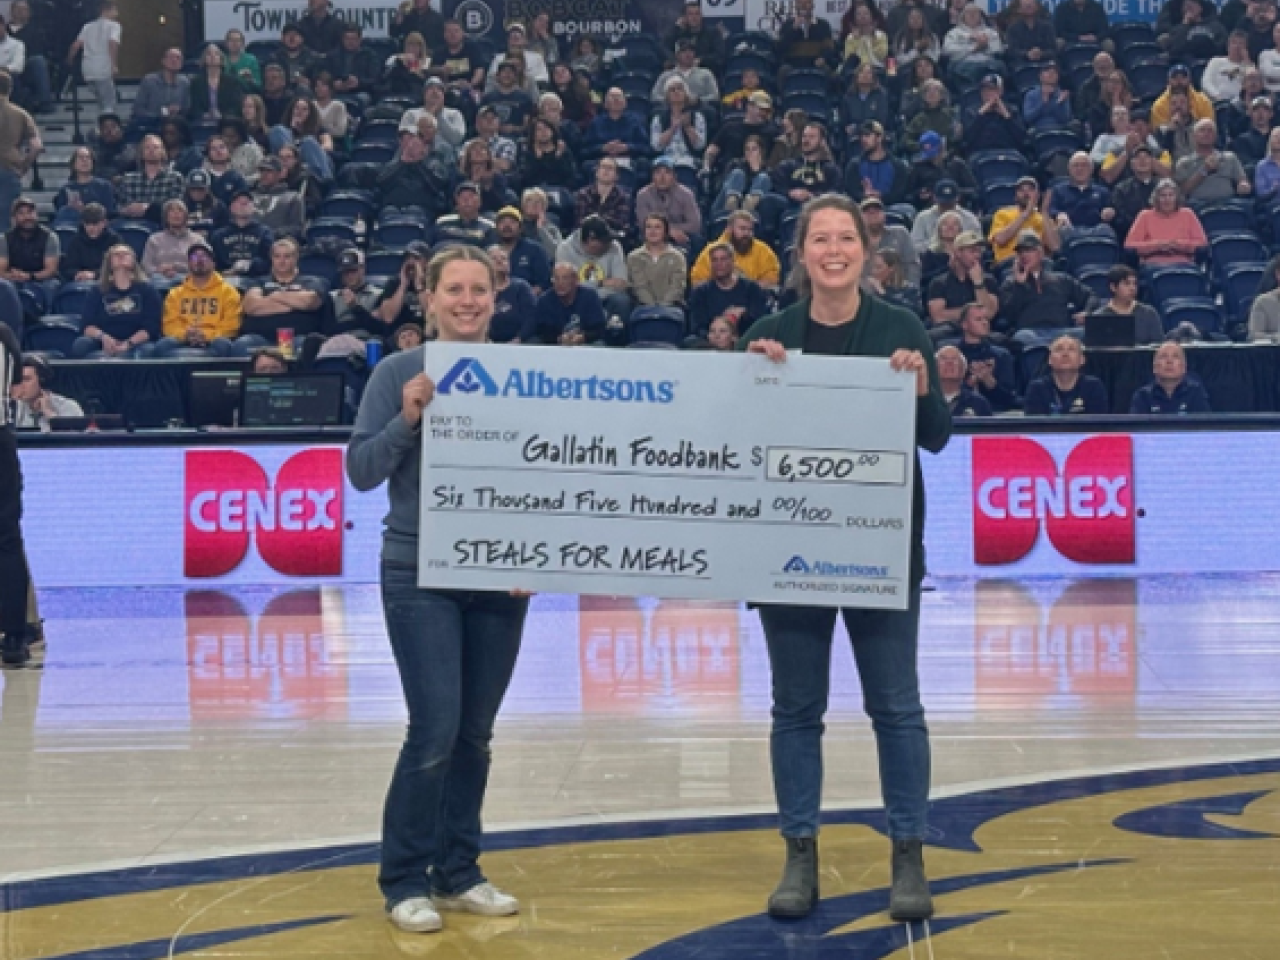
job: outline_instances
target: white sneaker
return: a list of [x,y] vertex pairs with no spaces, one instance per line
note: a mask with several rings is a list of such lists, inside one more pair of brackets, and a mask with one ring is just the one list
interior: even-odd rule
[[427,933],[441,930],[443,926],[442,920],[431,899],[426,897],[411,897],[396,904],[387,912],[391,923],[401,930],[413,933]]
[[519,913],[519,901],[514,897],[502,891],[486,880],[460,894],[452,896],[433,895],[432,900],[438,910],[466,912],[486,916],[509,916]]

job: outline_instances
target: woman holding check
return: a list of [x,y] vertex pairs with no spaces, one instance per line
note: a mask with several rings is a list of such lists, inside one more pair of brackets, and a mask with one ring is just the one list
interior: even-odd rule
[[[950,439],[951,421],[939,384],[929,338],[916,317],[860,290],[859,283],[870,246],[858,205],[844,196],[826,195],[805,204],[798,221],[792,281],[801,298],[794,306],[754,323],[737,347],[784,363],[789,349],[818,354],[887,358],[892,368],[915,373],[917,402],[916,443],[934,454]],[[925,509],[923,484],[918,459],[915,464],[909,606],[905,611],[841,609],[852,644],[867,711],[873,723],[892,850],[891,917],[903,921],[928,919],[933,909],[923,866],[922,843],[925,834],[930,773],[929,741],[918,687],[917,660],[920,584],[924,571],[923,530]],[[820,821],[823,717],[827,704],[835,608],[761,604],[759,610],[770,657],[773,694],[771,753],[774,782],[787,858],[781,881],[768,902],[771,916],[800,917],[810,913],[819,896],[817,840]]]
[[[515,915],[519,901],[487,882],[478,865],[482,832],[480,814],[488,777],[493,726],[515,666],[528,605],[527,595],[503,592],[420,589],[417,576],[421,450],[424,414],[434,395],[435,383],[424,371],[423,346],[390,356],[376,367],[363,398],[348,451],[347,472],[355,488],[368,491],[387,481],[391,508],[385,520],[381,573],[382,597],[388,632],[408,708],[409,726],[385,803],[379,880],[392,924],[408,932],[433,932],[443,927],[439,911],[454,910],[490,916]],[[428,313],[435,317],[441,340],[485,344],[495,305],[496,286],[493,262],[479,249],[459,245],[439,253],[427,265],[425,291]]]

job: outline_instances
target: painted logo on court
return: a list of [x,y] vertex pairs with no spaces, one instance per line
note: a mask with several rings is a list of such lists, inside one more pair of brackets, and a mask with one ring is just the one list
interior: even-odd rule
[[336,576],[342,573],[344,475],[340,448],[303,450],[282,463],[273,481],[252,454],[225,450],[190,450],[185,455],[184,574],[191,578],[212,578],[232,572],[244,561],[252,542],[266,565],[286,576]]
[[988,566],[1012,563],[1028,555],[1037,543],[1042,525],[1051,544],[1065,559],[1090,564],[1134,564],[1136,556],[1133,449],[1132,437],[1108,434],[1080,441],[1066,457],[1060,469],[1051,452],[1029,438],[975,438],[972,442],[972,477],[975,562]]
[[[888,846],[880,811],[831,811],[823,816],[823,898],[809,918],[789,923],[768,918],[763,906],[782,863],[775,815],[759,815],[558,828],[494,834],[487,838],[484,865],[488,877],[522,897],[523,912],[515,918],[489,918],[448,914],[443,934],[403,935],[388,924],[376,885],[377,848],[371,844],[288,851],[13,883],[0,887],[7,960],[66,960],[89,957],[140,960],[201,952],[275,957],[455,956],[483,960],[548,957],[596,957],[620,960],[837,960],[906,957],[908,927],[888,919]],[[1273,956],[1280,920],[1272,905],[1275,872],[1280,860],[1280,760],[1270,760],[1102,775],[974,792],[933,802],[927,860],[937,912],[931,924],[935,956],[958,960],[1000,957],[1118,957],[1139,943],[1150,957]]]

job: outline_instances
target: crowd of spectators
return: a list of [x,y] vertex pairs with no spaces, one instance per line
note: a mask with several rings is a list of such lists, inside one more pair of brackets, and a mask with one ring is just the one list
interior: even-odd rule
[[[127,116],[115,91],[120,35],[112,0],[106,0],[67,48],[101,107],[89,145],[76,148],[47,224],[19,182],[43,146],[33,117],[57,96],[48,76],[65,59],[36,44],[30,0],[18,0],[0,43],[0,283],[18,295],[21,312],[7,321],[34,347],[60,335],[75,358],[239,357],[287,341],[312,356],[335,338],[357,361],[371,338],[393,351],[434,335],[421,295],[425,260],[443,244],[476,244],[494,253],[503,281],[492,339],[510,343],[672,346],[726,351],[754,320],[795,298],[787,283],[796,217],[805,200],[832,191],[858,199],[870,237],[864,289],[916,314],[935,340],[953,408],[962,414],[1109,412],[1100,384],[1084,374],[1086,328],[1107,318],[1132,317],[1135,342],[1280,338],[1277,266],[1265,241],[1280,238],[1280,135],[1272,126],[1280,78],[1276,0],[1167,0],[1155,24],[1112,22],[1100,0],[1016,0],[993,18],[974,3],[854,0],[838,27],[815,15],[813,0],[799,0],[779,32],[727,35],[690,0],[668,34],[561,43],[545,14],[508,25],[502,45],[471,37],[424,0],[413,0],[396,15],[389,40],[368,38],[318,0],[274,42],[248,44],[236,30],[189,54],[172,49],[140,83]],[[1135,412],[1197,412],[1209,406],[1181,351],[1162,347]]]

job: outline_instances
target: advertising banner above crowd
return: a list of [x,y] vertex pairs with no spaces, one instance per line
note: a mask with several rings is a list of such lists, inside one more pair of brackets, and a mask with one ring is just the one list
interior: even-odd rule
[[[1269,479],[1280,474],[1280,433],[1207,432],[1081,435],[956,436],[941,455],[921,454],[928,500],[927,559],[931,575],[1004,579],[1042,576],[1103,577],[1280,571],[1280,506]],[[23,448],[26,488],[26,537],[36,581],[43,587],[212,586],[222,584],[375,583],[386,492],[358,493],[344,478],[341,446]],[[114,509],[102,511],[96,498],[69,496],[67,490],[109,490]]]

